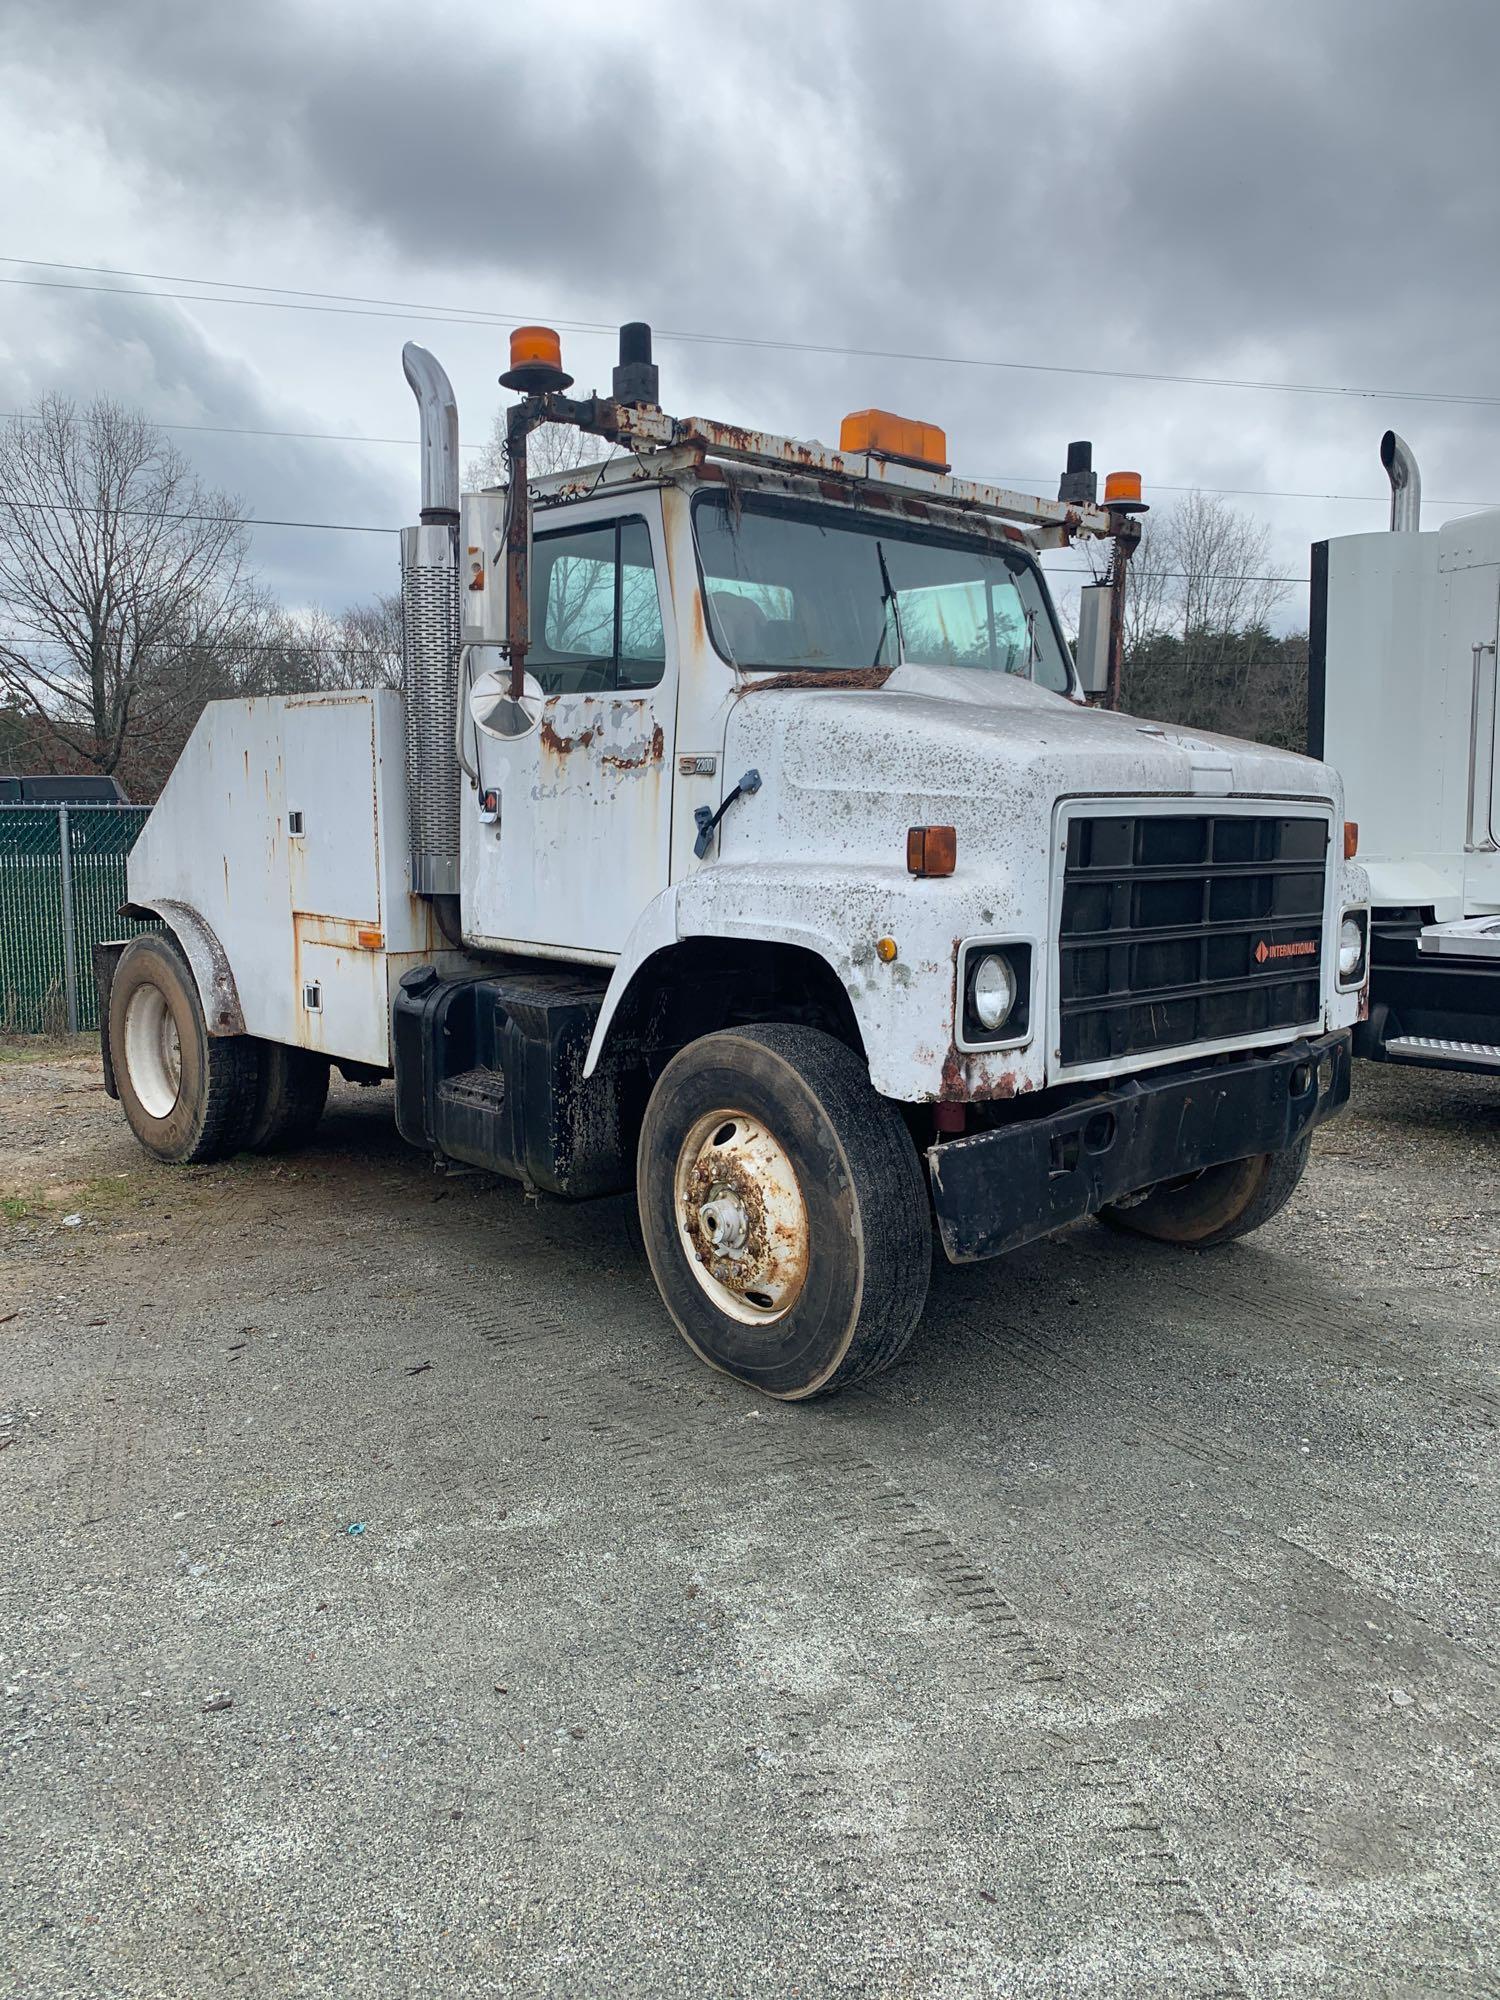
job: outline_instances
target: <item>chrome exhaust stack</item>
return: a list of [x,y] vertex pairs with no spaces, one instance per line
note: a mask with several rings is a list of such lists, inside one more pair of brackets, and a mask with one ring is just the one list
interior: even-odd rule
[[410,341],[403,348],[403,368],[419,407],[421,464],[421,524],[401,530],[403,664],[411,885],[413,893],[431,897],[457,896],[459,889],[460,784],[454,746],[460,628],[458,537],[460,491],[457,405],[450,382],[434,355]]
[[1381,439],[1380,456],[1391,486],[1390,532],[1419,532],[1421,505],[1421,480],[1414,454],[1408,444],[1393,430],[1387,430]]

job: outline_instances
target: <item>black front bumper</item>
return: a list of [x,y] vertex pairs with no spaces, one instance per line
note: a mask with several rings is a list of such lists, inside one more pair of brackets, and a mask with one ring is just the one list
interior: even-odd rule
[[1131,1078],[1060,1108],[931,1147],[928,1157],[936,1218],[946,1255],[955,1263],[979,1261],[1014,1249],[1157,1182],[1257,1154],[1287,1149],[1348,1101],[1352,1038],[1345,1032],[1304,1040],[1261,1054]]

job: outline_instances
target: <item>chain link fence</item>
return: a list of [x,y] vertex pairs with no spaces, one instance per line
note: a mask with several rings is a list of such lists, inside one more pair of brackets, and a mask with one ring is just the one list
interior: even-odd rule
[[151,808],[125,805],[0,805],[0,1032],[57,1033],[98,1028],[98,1004],[92,968],[92,945],[101,939],[132,936],[160,926],[126,920],[116,913],[126,894],[126,861]]

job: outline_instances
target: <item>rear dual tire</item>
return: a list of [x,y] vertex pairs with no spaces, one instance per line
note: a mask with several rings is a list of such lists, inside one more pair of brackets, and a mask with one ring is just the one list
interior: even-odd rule
[[326,1057],[247,1036],[210,1036],[194,977],[176,941],[168,933],[152,933],[133,940],[120,957],[110,988],[109,1039],[116,1084],[130,1130],[149,1152],[172,1164],[204,1164],[246,1149],[268,1152],[305,1142],[321,1117],[328,1088],[329,1066]]

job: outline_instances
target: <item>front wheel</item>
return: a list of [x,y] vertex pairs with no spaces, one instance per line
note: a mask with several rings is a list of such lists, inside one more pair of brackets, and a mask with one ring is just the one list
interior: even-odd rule
[[863,1063],[844,1044],[814,1028],[770,1023],[710,1034],[680,1050],[655,1085],[643,1123],[638,1154],[638,1199],[646,1249],[656,1283],[680,1333],[703,1360],[769,1395],[793,1401],[828,1392],[892,1365],[907,1345],[921,1315],[930,1271],[931,1231],[927,1189],[912,1140],[898,1112],[872,1090]]
[[1162,1183],[1128,1205],[1113,1205],[1100,1210],[1100,1220],[1112,1227],[1186,1247],[1205,1249],[1236,1239],[1262,1226],[1288,1202],[1300,1181],[1307,1162],[1310,1141],[1306,1137],[1288,1149],[1208,1168],[1184,1180]]

